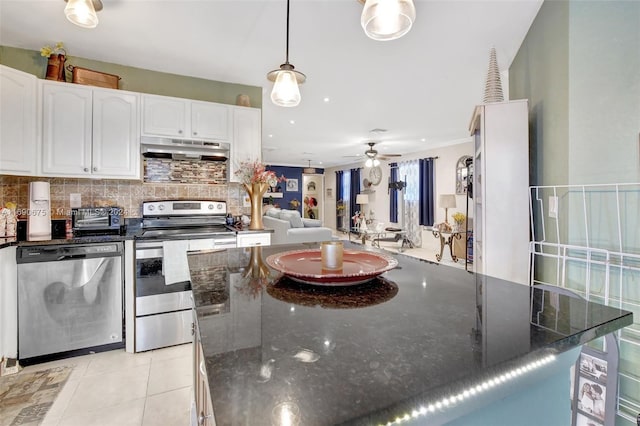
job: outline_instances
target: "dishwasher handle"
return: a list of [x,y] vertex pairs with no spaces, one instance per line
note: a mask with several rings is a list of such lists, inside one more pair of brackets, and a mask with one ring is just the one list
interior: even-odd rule
[[65,260],[80,259],[86,259],[88,255],[84,254],[69,254],[67,255],[62,255],[58,256],[56,260],[59,261]]

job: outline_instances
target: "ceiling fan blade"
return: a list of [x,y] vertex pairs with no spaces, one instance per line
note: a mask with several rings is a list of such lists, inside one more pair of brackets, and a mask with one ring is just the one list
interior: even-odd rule
[[382,154],[378,156],[379,159],[384,160],[390,159],[393,158],[401,157],[401,154]]

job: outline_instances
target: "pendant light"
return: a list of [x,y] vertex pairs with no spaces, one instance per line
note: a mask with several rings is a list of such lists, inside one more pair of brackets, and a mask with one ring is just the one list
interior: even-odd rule
[[68,20],[74,24],[84,28],[95,28],[98,23],[97,11],[102,10],[103,6],[101,0],[65,0],[67,4],[64,11]]
[[306,77],[303,73],[295,70],[293,65],[289,63],[289,0],[287,0],[286,31],[286,56],[285,63],[277,70],[270,71],[267,75],[268,80],[274,82],[274,85],[271,94],[271,99],[274,104],[285,107],[296,107],[300,102],[301,98],[298,84],[305,83]]
[[361,17],[361,24],[367,36],[375,40],[384,41],[393,40],[401,37],[408,32],[411,28],[416,16],[415,8],[412,0],[365,0],[358,0],[365,3]]

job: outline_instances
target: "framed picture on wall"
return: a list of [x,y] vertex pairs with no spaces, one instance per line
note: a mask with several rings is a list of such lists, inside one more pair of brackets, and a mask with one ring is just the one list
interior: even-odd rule
[[286,182],[286,191],[291,192],[298,192],[298,179],[287,179]]

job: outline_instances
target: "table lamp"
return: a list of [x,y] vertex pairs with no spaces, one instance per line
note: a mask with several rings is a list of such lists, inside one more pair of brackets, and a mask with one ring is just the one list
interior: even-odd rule
[[438,203],[441,208],[445,208],[445,223],[449,224],[448,223],[448,208],[455,208],[456,206],[456,198],[455,194],[442,194],[440,195],[439,196]]

